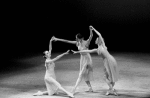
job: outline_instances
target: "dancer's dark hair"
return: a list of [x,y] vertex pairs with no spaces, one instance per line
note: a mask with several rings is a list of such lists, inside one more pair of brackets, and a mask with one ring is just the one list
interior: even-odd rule
[[76,36],[76,40],[79,40],[84,39],[84,38],[79,32]]

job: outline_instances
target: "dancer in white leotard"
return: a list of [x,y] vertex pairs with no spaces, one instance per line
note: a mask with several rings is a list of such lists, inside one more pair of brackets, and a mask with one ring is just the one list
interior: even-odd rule
[[117,94],[114,88],[113,88],[115,84],[115,83],[118,79],[118,72],[117,63],[114,57],[108,52],[107,47],[106,47],[103,39],[100,33],[91,26],[90,25],[91,30],[93,30],[97,33],[99,37],[96,39],[96,43],[98,46],[98,48],[96,49],[89,50],[73,51],[75,53],[90,53],[97,52],[99,56],[100,55],[103,59],[105,69],[104,67],[105,77],[105,79],[109,87],[109,91],[107,91],[106,95],[112,94],[117,95]]
[[[92,86],[91,86],[90,82],[93,78],[93,68],[92,59],[89,53],[81,53],[80,56],[81,54],[80,59],[80,70],[78,78],[74,87],[72,91],[72,93],[75,93],[75,91],[77,87],[81,81],[83,78],[84,80],[88,86],[89,88],[88,92],[89,90],[89,92],[93,92]],[[71,41],[63,39],[55,38],[53,39],[56,41],[60,41],[69,43],[73,44],[77,44],[76,45],[78,48],[78,50],[87,50],[89,46],[91,40],[93,36],[93,34],[91,30],[90,32],[90,36],[88,40],[84,40],[83,38],[78,38],[79,35],[76,36],[76,41]]]
[[51,41],[50,39],[49,51],[46,51],[44,52],[46,59],[45,63],[46,71],[44,80],[46,85],[47,91],[42,91],[44,92],[39,91],[35,94],[34,95],[34,96],[49,95],[51,96],[57,93],[58,88],[59,89],[65,92],[68,96],[73,97],[74,97],[73,94],[67,91],[62,87],[60,83],[56,81],[55,71],[54,70],[55,64],[54,62],[59,59],[63,56],[67,54],[68,54],[69,51],[66,52],[60,55],[53,59],[51,59],[51,53],[52,47],[51,43],[54,37],[52,37]]

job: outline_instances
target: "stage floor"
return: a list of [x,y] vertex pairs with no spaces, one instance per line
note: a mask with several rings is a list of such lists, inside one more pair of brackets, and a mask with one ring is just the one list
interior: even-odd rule
[[[118,63],[119,73],[119,80],[120,81],[116,82],[115,88],[120,96],[105,96],[106,90],[109,88],[103,79],[103,60],[96,55],[94,53],[92,56],[94,67],[94,79],[91,83],[94,91],[93,93],[84,92],[89,89],[83,80],[76,91],[75,98],[149,98],[150,96],[150,57],[149,55],[127,54],[112,54],[116,59]],[[1,79],[0,80],[0,98],[67,98],[68,96],[62,93],[56,96],[31,96],[39,90],[44,91],[46,90],[44,79],[45,72],[45,68],[44,64],[45,60],[40,56],[34,56],[36,57],[22,59],[18,60],[15,60],[16,64],[19,63],[29,67],[24,69],[18,70],[16,70],[3,74],[0,75]],[[80,56],[78,55],[68,54],[70,55],[65,56],[61,59],[55,62],[56,65],[55,70],[57,79],[62,85],[66,90],[71,91],[77,79],[79,71],[79,60]]]

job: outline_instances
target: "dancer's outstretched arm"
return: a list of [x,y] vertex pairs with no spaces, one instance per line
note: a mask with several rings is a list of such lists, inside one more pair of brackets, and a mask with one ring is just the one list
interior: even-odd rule
[[97,52],[97,49],[93,49],[91,50],[85,50],[77,51],[71,50],[74,54],[77,53],[92,53]]
[[75,44],[78,42],[76,41],[71,41],[64,39],[62,39],[54,37],[55,42],[56,41],[60,41],[68,43]]
[[94,30],[101,40],[103,44],[103,45],[107,50],[107,48],[105,44],[104,40],[101,35],[100,32],[99,32],[92,26],[90,26],[90,29]]
[[54,40],[54,36],[50,39],[49,46],[49,50],[51,53],[52,49],[52,41]]
[[86,47],[87,46],[88,47],[89,46],[92,39],[93,37],[93,33],[91,28],[90,30],[90,36],[88,40],[87,41]]
[[68,51],[58,56],[51,60],[54,62],[59,59],[63,56],[69,53],[70,50],[68,50]]

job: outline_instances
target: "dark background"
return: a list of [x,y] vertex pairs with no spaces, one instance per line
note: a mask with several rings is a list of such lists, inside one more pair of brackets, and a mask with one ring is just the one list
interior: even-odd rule
[[[2,54],[4,54],[3,58],[9,60],[10,60],[28,57],[40,54],[42,55],[43,51],[48,50],[49,42],[50,38],[53,36],[60,38],[71,40],[75,40],[75,35],[80,32],[86,40],[88,38],[90,33],[89,30],[89,25],[91,25],[101,33],[105,41],[108,51],[116,53],[144,53],[149,54],[150,49],[149,45],[150,21],[150,0],[51,0],[47,2],[45,1],[37,2],[39,1],[33,2],[25,1],[17,2],[11,1],[13,2],[5,2],[2,9],[4,13],[2,14],[4,23],[3,22],[4,29],[1,33],[3,47],[0,47],[3,49]],[[64,52],[69,49],[77,50],[76,46],[70,44],[59,42],[53,42],[53,48],[52,52],[55,53],[59,52],[60,53]],[[97,36],[95,32],[90,47],[90,49],[96,48],[95,41]]]

